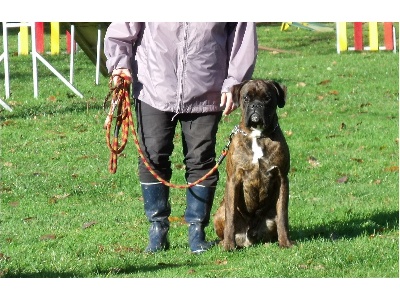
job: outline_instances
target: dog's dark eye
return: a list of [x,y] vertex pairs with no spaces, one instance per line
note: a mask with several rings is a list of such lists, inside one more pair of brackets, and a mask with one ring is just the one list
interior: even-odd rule
[[246,103],[250,101],[250,98],[247,94],[246,96],[244,96],[243,100],[245,101],[243,102],[247,102]]

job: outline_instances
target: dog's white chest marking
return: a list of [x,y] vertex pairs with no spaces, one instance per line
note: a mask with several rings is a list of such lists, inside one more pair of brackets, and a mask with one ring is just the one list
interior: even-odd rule
[[252,137],[252,144],[253,158],[252,163],[256,164],[257,162],[258,164],[258,159],[259,159],[263,156],[263,152],[261,147],[257,144],[257,137],[258,139],[261,135],[261,131],[256,129],[255,129],[251,132],[250,136]]

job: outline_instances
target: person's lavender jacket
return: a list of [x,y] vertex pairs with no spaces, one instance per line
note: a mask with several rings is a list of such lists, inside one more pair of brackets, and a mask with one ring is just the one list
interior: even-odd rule
[[232,86],[244,80],[250,79],[254,70],[258,48],[255,23],[136,23],[131,23],[111,23],[106,32],[104,44],[104,51],[107,58],[107,68],[110,73],[115,69],[126,68],[131,70],[134,84],[133,96],[159,110],[180,113],[195,113],[220,111],[221,92],[229,92]]

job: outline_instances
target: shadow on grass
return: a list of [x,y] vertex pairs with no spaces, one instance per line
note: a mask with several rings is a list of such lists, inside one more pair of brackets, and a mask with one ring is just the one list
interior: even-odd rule
[[399,211],[385,212],[381,212],[369,217],[361,218],[354,218],[346,222],[341,223],[339,222],[333,222],[309,229],[303,229],[293,228],[291,232],[291,236],[293,240],[302,241],[307,241],[319,238],[325,238],[333,240],[345,238],[346,239],[350,239],[365,235],[372,236],[370,235],[383,234],[388,230],[398,229],[399,223]]
[[58,102],[52,103],[49,101],[35,105],[31,105],[24,107],[15,107],[13,112],[5,112],[5,116],[0,118],[0,120],[7,119],[32,118],[38,115],[45,115],[49,116],[54,115],[61,115],[71,113],[82,113],[90,111],[104,111],[104,116],[106,116],[106,111],[103,110],[103,105],[104,99],[73,99],[68,102],[68,104],[63,103],[61,104]]
[[[134,278],[138,277],[137,274],[154,273],[161,270],[188,267],[192,268],[199,264],[192,264],[188,265],[187,263],[178,264],[168,263],[160,263],[160,262],[155,265],[149,266],[130,266],[123,268],[117,268],[119,267],[98,270],[94,270],[90,273],[96,273],[97,275],[90,277],[82,277],[82,273],[64,272],[44,271],[37,273],[31,273],[27,272],[11,274],[5,274],[4,278],[90,278],[123,277]],[[155,278],[151,276],[140,276],[140,278],[146,277],[151,278]]]

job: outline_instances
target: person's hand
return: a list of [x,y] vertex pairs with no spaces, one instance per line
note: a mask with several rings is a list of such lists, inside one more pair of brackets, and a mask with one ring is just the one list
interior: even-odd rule
[[117,81],[119,77],[119,76],[123,77],[125,81],[129,84],[132,82],[132,76],[130,70],[125,68],[119,68],[121,69],[117,69],[113,70],[112,74],[113,78],[113,84],[116,85],[117,85]]
[[228,115],[237,108],[233,101],[232,97],[232,93],[228,92],[226,93],[222,93],[221,96],[221,101],[220,106],[223,107],[225,106],[225,108],[223,112],[223,115],[226,116]]

